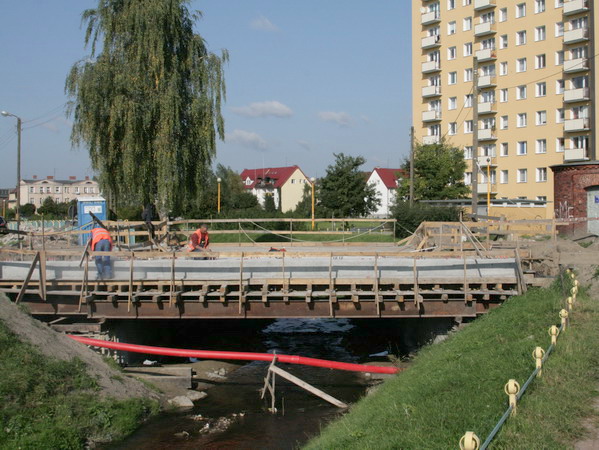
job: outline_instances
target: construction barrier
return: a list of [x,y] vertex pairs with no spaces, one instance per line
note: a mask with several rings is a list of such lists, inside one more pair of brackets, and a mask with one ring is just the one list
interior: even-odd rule
[[548,331],[551,339],[551,343],[546,351],[537,345],[531,354],[535,363],[535,368],[526,381],[522,386],[514,379],[510,379],[504,387],[504,391],[508,397],[508,407],[495,426],[481,445],[480,439],[474,432],[470,431],[464,434],[459,441],[459,448],[462,450],[483,450],[487,449],[508,418],[516,415],[518,403],[534,379],[542,376],[542,368],[548,358],[556,348],[558,336],[567,329],[570,315],[578,293],[578,281],[574,272],[569,269],[566,272],[572,283],[569,293],[569,297],[565,300],[567,309],[563,309],[559,311],[559,316],[561,323],[559,328],[555,325],[551,326]]

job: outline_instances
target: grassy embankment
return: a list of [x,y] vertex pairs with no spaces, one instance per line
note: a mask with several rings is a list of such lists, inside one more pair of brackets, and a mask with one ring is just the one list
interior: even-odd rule
[[[504,384],[512,377],[523,384],[535,367],[531,355],[535,346],[539,345],[546,349],[549,344],[548,327],[559,323],[558,312],[563,306],[563,291],[557,287],[544,290],[532,290],[525,296],[512,298],[503,306],[476,321],[443,343],[425,348],[419,354],[410,368],[383,384],[376,393],[359,401],[349,413],[326,428],[321,435],[306,446],[310,449],[358,448],[363,449],[438,449],[457,448],[460,437],[467,431],[474,431],[483,442],[507,407],[507,397],[503,391]],[[535,380],[520,402],[517,416],[508,420],[493,444],[493,448],[513,449],[570,448],[583,432],[582,419],[598,413],[592,408],[592,398],[599,394],[599,333],[597,327],[599,316],[599,302],[581,293],[572,316],[572,326],[559,338],[557,349],[549,358],[541,378]]]
[[32,346],[22,342],[0,322],[0,448],[71,449],[83,448],[88,440],[103,442],[118,440],[134,431],[144,419],[158,411],[158,402],[139,399],[121,401],[103,398],[98,395],[96,382],[88,376],[84,365],[78,359],[67,362],[55,360],[42,355]]

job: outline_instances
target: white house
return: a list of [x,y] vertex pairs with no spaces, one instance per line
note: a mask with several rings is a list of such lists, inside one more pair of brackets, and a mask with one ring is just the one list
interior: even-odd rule
[[254,169],[245,169],[240,175],[245,189],[255,195],[262,206],[266,196],[272,196],[274,200],[276,208],[284,212],[291,211],[295,209],[298,203],[302,200],[304,191],[304,186],[310,182],[308,178],[300,168],[296,165],[287,167]]
[[373,214],[375,217],[388,217],[390,213],[390,209],[394,202],[396,197],[396,190],[398,186],[398,182],[405,177],[405,171],[402,169],[378,168],[378,167],[372,171],[367,180],[368,184],[374,185],[378,198],[382,201],[378,208]]

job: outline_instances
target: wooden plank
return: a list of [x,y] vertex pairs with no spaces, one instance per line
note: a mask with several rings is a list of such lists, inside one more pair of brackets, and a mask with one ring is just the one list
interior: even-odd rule
[[134,262],[134,256],[135,258],[134,252],[130,252],[130,260],[129,281],[128,297],[127,308],[127,312],[130,312],[132,303],[133,289],[133,284]]
[[173,297],[175,290],[175,269],[176,253],[172,251],[171,260],[171,272],[170,287],[169,306],[172,307],[173,305]]
[[377,313],[380,317],[381,311],[381,300],[379,294],[379,281],[378,258],[378,254],[375,254],[374,263],[374,284],[375,298]]
[[287,380],[293,383],[316,396],[330,403],[339,408],[347,408],[348,405],[317,388],[305,382],[297,377],[282,369],[277,366],[273,365],[269,367],[269,370]]
[[82,305],[84,297],[88,296],[87,295],[88,288],[89,268],[89,258],[88,256],[85,260],[84,268],[84,272],[79,299],[78,307],[78,311],[81,312]]
[[16,304],[19,304],[22,299],[23,298],[34,271],[36,265],[39,261],[39,251],[34,258],[29,268],[28,273],[18,294],[16,300]]
[[46,265],[46,254],[44,250],[39,253],[39,295],[42,300],[46,301],[47,283],[47,279],[46,274],[47,276]]

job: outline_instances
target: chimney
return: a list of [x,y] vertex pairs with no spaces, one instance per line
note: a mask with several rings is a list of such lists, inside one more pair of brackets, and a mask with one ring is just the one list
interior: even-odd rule
[[89,176],[85,176],[85,179],[86,181],[89,180]]
[[54,178],[54,176],[47,176],[47,180],[53,180]]
[[32,176],[33,180],[37,180],[38,178],[38,176],[36,175],[34,175]]
[[74,181],[78,178],[75,176],[69,176],[69,180]]

